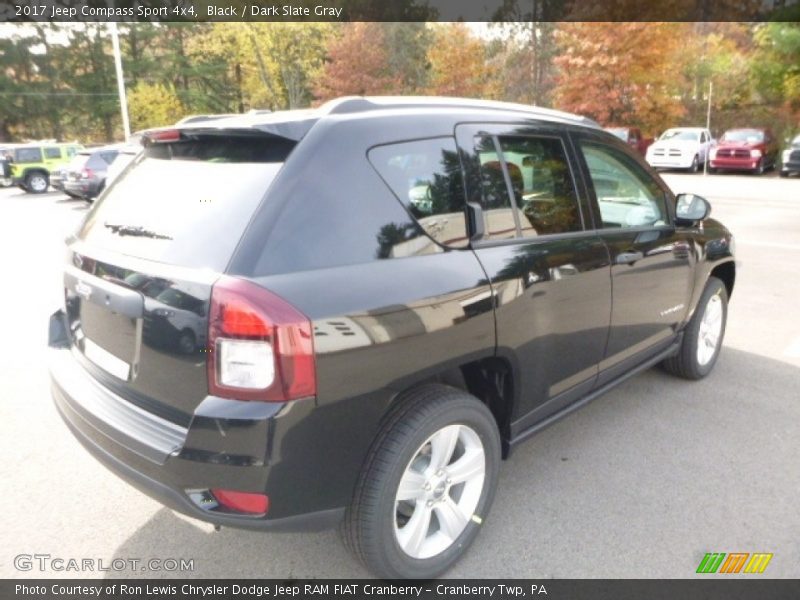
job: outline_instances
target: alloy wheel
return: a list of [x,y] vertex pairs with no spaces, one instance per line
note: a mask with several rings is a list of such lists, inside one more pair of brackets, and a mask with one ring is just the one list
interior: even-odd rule
[[395,518],[394,527],[395,539],[406,554],[415,559],[426,559],[441,553],[451,546],[466,528],[473,516],[482,494],[486,470],[486,459],[483,445],[479,436],[473,429],[465,425],[455,424],[441,428],[420,446],[407,466],[400,481],[395,500]]
[[708,301],[705,307],[703,316],[699,326],[697,352],[697,360],[700,365],[706,365],[711,361],[716,352],[721,337],[723,317],[723,311],[722,302],[718,294],[714,294]]

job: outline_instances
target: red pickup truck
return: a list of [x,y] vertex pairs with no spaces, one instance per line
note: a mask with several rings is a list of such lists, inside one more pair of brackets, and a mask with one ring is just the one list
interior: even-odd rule
[[653,143],[654,138],[644,138],[639,128],[633,127],[606,127],[605,130],[619,138],[637,150],[640,155],[644,156],[648,147]]

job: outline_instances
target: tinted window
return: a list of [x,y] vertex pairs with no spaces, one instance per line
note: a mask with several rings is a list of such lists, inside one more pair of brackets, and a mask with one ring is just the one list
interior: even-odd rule
[[110,165],[115,159],[119,151],[113,150],[115,151],[108,151],[100,152],[99,154],[102,159],[105,163]]
[[61,159],[61,149],[57,147],[53,148],[54,147],[45,148],[45,157],[49,159]]
[[40,148],[20,148],[15,151],[15,161],[21,163],[27,163],[42,162],[42,153]]
[[288,140],[266,135],[236,136],[198,136],[177,143],[153,144],[136,158],[132,167],[121,174],[91,210],[79,234],[86,242],[137,257],[189,267],[205,267],[219,271],[224,269],[244,229],[294,144]]
[[588,167],[600,210],[603,228],[632,228],[664,225],[668,223],[668,219],[664,192],[653,178],[629,156],[613,148],[585,143],[581,144]]
[[440,243],[451,246],[464,246],[468,244],[464,208],[465,197],[460,163],[454,139],[449,137],[413,141],[375,147],[368,152],[370,162],[398,199],[404,204],[427,234]]
[[[474,141],[476,154],[479,164],[480,177],[479,186],[481,194],[479,201],[484,212],[486,235],[487,239],[509,239],[517,237],[517,220],[512,209],[507,184],[496,146],[492,137],[488,136],[477,136]],[[512,181],[515,176],[512,172]]]
[[532,236],[579,231],[583,229],[575,187],[564,147],[560,139],[545,137],[511,137],[499,136],[499,140],[504,160],[507,165],[516,204],[520,212],[520,223],[523,236]]
[[99,169],[97,170],[107,169],[108,164],[101,153],[97,152],[87,156],[88,160],[86,162],[86,166],[92,169]]

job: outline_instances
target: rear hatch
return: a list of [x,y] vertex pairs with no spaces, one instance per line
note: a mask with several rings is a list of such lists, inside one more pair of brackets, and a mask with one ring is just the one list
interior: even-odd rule
[[224,270],[246,226],[296,141],[252,130],[172,131],[160,135],[163,140],[150,143],[113,182],[89,213],[74,239],[70,240],[64,280],[70,342],[79,361],[98,380],[119,395],[142,408],[181,425],[187,425],[193,411],[208,393],[206,372],[208,317],[212,285]]

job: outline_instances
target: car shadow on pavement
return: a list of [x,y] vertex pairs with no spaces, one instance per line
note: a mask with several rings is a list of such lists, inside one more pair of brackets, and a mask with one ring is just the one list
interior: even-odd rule
[[[453,577],[669,577],[692,577],[705,552],[772,552],[775,556],[769,566],[769,577],[795,576],[800,553],[796,540],[800,532],[796,510],[796,492],[800,487],[800,403],[796,402],[800,368],[785,362],[725,347],[713,374],[699,382],[679,380],[657,369],[647,371],[519,446],[502,466],[495,503],[474,546],[447,575]],[[194,571],[186,573],[122,571],[107,573],[109,577],[295,578],[318,577],[363,577],[368,575],[341,545],[336,531],[296,534],[255,532],[194,525],[161,508],[115,551],[113,559],[194,559]]]

